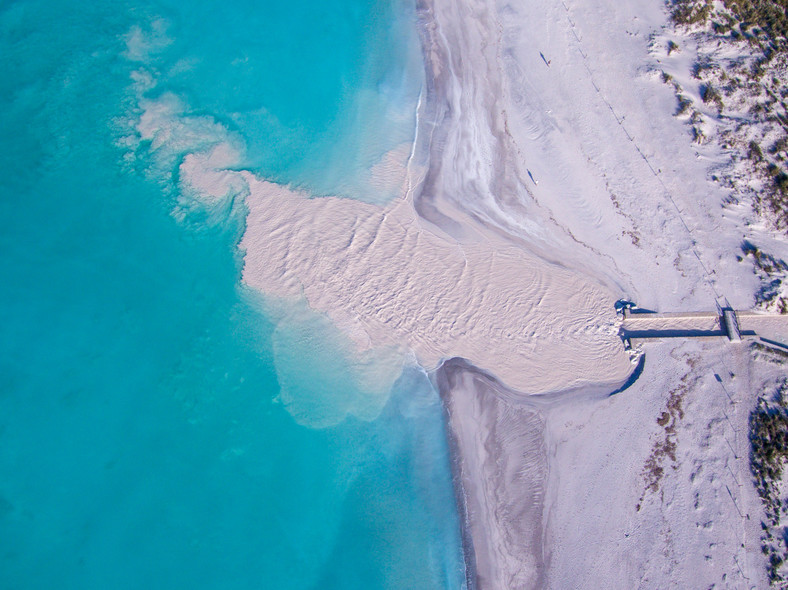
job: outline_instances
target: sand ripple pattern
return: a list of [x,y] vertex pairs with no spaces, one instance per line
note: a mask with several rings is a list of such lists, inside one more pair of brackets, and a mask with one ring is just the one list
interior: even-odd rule
[[443,359],[461,357],[490,373],[510,387],[529,394],[558,391],[586,383],[621,382],[632,368],[618,336],[612,295],[573,272],[551,265],[492,233],[468,243],[460,243],[419,218],[409,199],[400,199],[385,207],[342,198],[314,198],[243,173],[249,187],[247,229],[240,247],[246,252],[243,281],[263,292],[280,297],[305,297],[311,308],[325,313],[351,336],[360,349],[376,346],[407,346],[426,369],[435,369]]

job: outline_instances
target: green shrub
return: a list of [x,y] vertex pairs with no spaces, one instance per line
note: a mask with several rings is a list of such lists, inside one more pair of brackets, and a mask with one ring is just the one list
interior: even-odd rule
[[776,141],[769,149],[769,153],[775,154],[784,151],[788,148],[788,137],[784,136]]
[[754,140],[749,143],[748,155],[749,159],[754,161],[759,162],[763,159],[763,154],[761,149],[759,145]]
[[688,113],[692,105],[692,100],[683,95],[679,94],[677,98],[678,100],[678,108],[676,113],[677,117],[685,114]]

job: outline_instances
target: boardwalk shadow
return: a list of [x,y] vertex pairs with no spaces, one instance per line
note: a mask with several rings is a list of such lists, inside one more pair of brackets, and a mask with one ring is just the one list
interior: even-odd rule
[[[727,337],[727,333],[721,329],[713,330],[630,330],[622,329],[621,334],[622,338],[627,339],[647,339],[670,338],[692,338],[715,337]],[[751,330],[740,331],[741,336],[756,336],[755,332]]]

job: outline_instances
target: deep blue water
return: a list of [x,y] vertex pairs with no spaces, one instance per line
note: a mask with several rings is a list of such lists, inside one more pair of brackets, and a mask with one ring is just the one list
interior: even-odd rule
[[[79,3],[51,0],[0,2],[0,50],[5,68],[0,80],[0,487],[0,588],[461,588],[462,566],[441,408],[435,392],[421,371],[406,368],[379,416],[369,421],[350,416],[327,428],[311,428],[296,421],[281,402],[272,340],[279,327],[240,281],[243,208],[238,200],[184,209],[178,167],[184,156],[224,142],[238,146],[241,166],[272,179],[301,185],[320,193],[355,186],[348,179],[407,135],[420,80],[413,72],[407,10],[386,0],[338,0],[331,2],[172,1]],[[306,363],[327,401],[343,395],[339,379],[320,380],[334,368],[315,365],[330,354],[301,359],[302,349],[294,345],[289,363]],[[141,140],[139,126],[147,105],[160,105],[164,96],[178,101],[182,108],[160,120],[155,140]]]

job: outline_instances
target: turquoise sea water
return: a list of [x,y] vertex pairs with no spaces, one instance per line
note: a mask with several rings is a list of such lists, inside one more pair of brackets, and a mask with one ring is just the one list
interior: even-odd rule
[[[303,346],[282,349],[281,326],[262,312],[258,296],[240,284],[243,209],[239,198],[193,204],[185,196],[178,169],[185,155],[231,144],[237,151],[235,166],[321,192],[353,193],[354,175],[412,132],[413,105],[418,93],[406,7],[382,0],[271,2],[170,1],[77,3],[53,0],[24,0],[0,3],[0,47],[5,70],[0,80],[0,537],[0,588],[461,588],[463,574],[441,409],[436,393],[420,370],[406,368],[376,419],[348,417],[326,428],[311,428],[294,419],[281,400],[274,356],[284,357],[323,385],[325,400],[344,396],[328,353],[303,357]],[[153,137],[140,137],[147,123]]]

